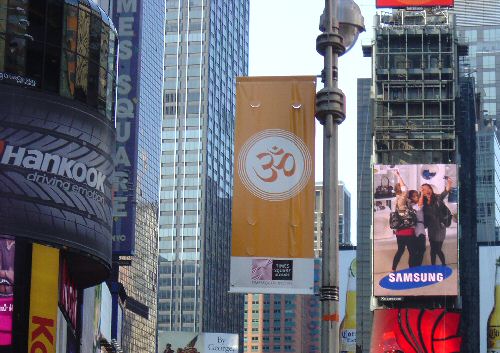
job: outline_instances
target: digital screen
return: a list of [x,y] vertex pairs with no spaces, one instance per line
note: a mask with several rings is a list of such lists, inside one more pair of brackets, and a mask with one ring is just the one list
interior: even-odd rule
[[459,333],[461,314],[457,312],[450,312],[443,309],[425,310],[427,309],[380,309],[374,311],[373,326],[372,325],[371,353],[416,353],[425,352],[456,353],[460,352],[462,339]]
[[12,344],[12,328],[14,304],[13,288],[14,286],[14,271],[15,249],[15,239],[8,237],[0,236],[0,346],[8,346]]
[[373,173],[373,282],[375,296],[458,296],[458,192],[457,167],[453,164],[416,164],[414,165],[375,165]]
[[493,352],[500,351],[500,246],[479,246],[479,288],[480,320],[479,329],[480,335],[480,352]]
[[431,7],[440,6],[449,7],[453,7],[454,3],[454,0],[376,0],[376,8],[395,8],[418,7]]

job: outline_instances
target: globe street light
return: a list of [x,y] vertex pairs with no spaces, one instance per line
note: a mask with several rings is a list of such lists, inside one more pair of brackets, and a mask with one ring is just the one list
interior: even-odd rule
[[344,94],[338,87],[338,58],[350,49],[354,44],[360,32],[364,31],[364,22],[359,7],[351,0],[325,0],[325,9],[320,21],[320,29],[323,33],[319,35],[316,41],[316,49],[324,58],[324,68],[322,74],[322,80],[325,86],[316,95],[316,118],[324,126],[323,145],[323,203],[324,207],[322,227],[322,280],[320,291],[322,321],[321,326],[321,353],[339,353],[339,320],[338,245],[338,175],[338,126],[345,118]]

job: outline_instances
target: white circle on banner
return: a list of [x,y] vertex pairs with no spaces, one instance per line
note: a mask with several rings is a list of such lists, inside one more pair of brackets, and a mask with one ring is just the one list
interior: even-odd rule
[[289,199],[297,195],[306,185],[312,175],[312,160],[308,148],[301,139],[291,132],[279,129],[268,129],[255,134],[246,141],[240,152],[238,160],[238,170],[240,178],[247,189],[256,196],[262,199],[270,201],[281,201]]

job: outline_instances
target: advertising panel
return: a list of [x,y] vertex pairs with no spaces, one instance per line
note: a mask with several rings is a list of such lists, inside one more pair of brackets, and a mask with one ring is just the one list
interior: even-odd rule
[[231,353],[237,353],[239,345],[239,338],[237,334],[221,333],[202,333],[186,332],[158,331],[158,353],[218,353],[222,352]]
[[57,336],[56,332],[58,312],[59,262],[59,252],[57,249],[37,244],[33,244],[32,255],[32,267],[30,295],[29,329],[28,334],[28,352],[37,352],[56,353],[56,344],[55,340]]
[[0,347],[4,346],[8,346],[12,344],[13,315],[14,307],[14,299],[13,290],[15,283],[14,271],[15,251],[15,239],[13,238],[2,235],[0,237]]
[[374,296],[458,296],[458,242],[457,238],[458,226],[458,209],[457,168],[455,164],[420,164],[416,165],[374,165],[373,188],[373,266]]
[[314,211],[314,135],[315,77],[238,77],[237,82],[237,104],[235,136],[235,168],[232,222],[232,248],[230,286],[230,292],[293,294],[312,294],[314,287],[313,215]]
[[419,7],[435,7],[439,6],[448,7],[454,7],[454,0],[376,0],[376,8],[396,8]]
[[339,341],[340,353],[356,353],[356,273],[357,269],[356,262],[356,250],[343,250],[339,252],[339,282],[340,296],[339,307],[341,318],[341,322],[339,332]]
[[100,321],[100,335],[101,339],[105,339],[107,342],[111,342],[111,328],[112,306],[112,297],[109,289],[106,283],[101,283],[101,298]]
[[158,331],[158,353],[203,353],[202,349],[203,347],[202,338],[202,334],[194,332],[166,331]]
[[459,333],[459,329],[461,316],[458,312],[445,311],[445,309],[379,309],[374,311],[370,353],[402,352],[407,353],[433,352],[448,353],[456,353],[461,351],[461,345],[462,339]]
[[486,352],[491,353],[500,352],[500,246],[479,246],[479,279],[480,283],[479,290],[480,296],[479,300],[480,306],[480,353]]
[[[38,92],[33,92],[13,87],[0,87],[0,94],[3,98],[0,107],[0,188],[0,232],[28,238],[61,247],[65,246],[94,256],[109,267],[111,259],[111,231],[112,227],[111,182],[110,178],[113,171],[114,129],[113,124],[97,113],[86,109],[85,105],[68,105],[66,99]],[[100,271],[89,275],[100,276]]]
[[71,326],[75,331],[77,326],[77,321],[78,291],[75,284],[74,279],[70,275],[68,268],[67,261],[62,257],[61,274],[61,280],[59,297],[59,301],[62,309],[65,314],[69,317]]
[[140,2],[132,1],[117,1],[113,11],[113,21],[118,31],[120,47],[119,56],[119,73],[117,83],[116,125],[117,129],[115,168],[113,187],[114,192],[113,207],[113,253],[117,255],[133,255],[135,243],[134,237],[136,213],[135,206],[137,178],[136,170],[138,155],[138,117],[139,105],[138,77],[140,49],[140,13],[141,7]]
[[237,334],[217,333],[203,333],[204,343],[204,348],[203,353],[218,353],[222,352],[231,353],[238,353],[239,342],[239,338]]

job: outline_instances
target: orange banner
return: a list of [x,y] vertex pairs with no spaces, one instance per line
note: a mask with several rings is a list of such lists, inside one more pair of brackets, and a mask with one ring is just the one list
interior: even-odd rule
[[56,337],[58,298],[59,266],[59,250],[49,247],[37,244],[33,244],[32,259],[32,269],[30,299],[29,334],[29,341],[28,352],[32,352],[56,353]]
[[[315,77],[242,77],[237,79],[237,106],[235,140],[235,161],[232,231],[232,291],[260,288],[259,293],[278,288],[278,292],[292,293],[304,275],[301,266],[305,265],[312,278],[314,252],[313,248],[314,236],[314,139]],[[305,284],[309,290],[310,284],[308,280]]]

